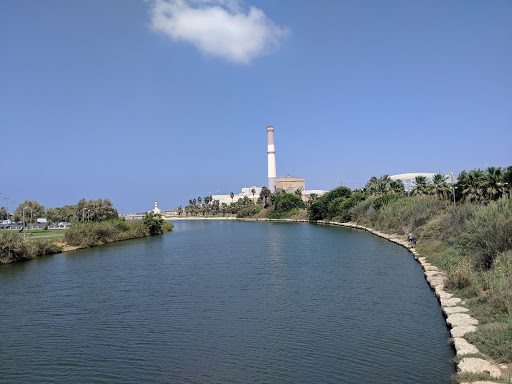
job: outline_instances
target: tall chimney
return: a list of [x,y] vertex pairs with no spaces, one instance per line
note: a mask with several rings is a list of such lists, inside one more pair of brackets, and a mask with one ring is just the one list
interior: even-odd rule
[[272,126],[267,126],[268,148],[267,152],[268,156],[268,187],[271,193],[276,193],[276,164],[275,157],[274,134],[274,130]]

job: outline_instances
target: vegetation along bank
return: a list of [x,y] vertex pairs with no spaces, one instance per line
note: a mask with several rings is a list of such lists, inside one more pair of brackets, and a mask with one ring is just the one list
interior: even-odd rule
[[29,260],[39,256],[57,253],[67,250],[92,247],[103,244],[125,240],[163,234],[173,230],[173,223],[164,221],[160,215],[155,215],[149,212],[142,221],[127,222],[114,217],[104,221],[75,222],[64,232],[64,237],[50,238],[34,238],[26,237],[20,232],[4,230],[0,231],[0,264],[4,264]]

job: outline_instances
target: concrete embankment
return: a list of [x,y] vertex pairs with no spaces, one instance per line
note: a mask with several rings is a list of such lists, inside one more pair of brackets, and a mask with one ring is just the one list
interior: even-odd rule
[[[469,310],[465,306],[465,302],[459,298],[455,297],[450,293],[445,291],[446,273],[435,266],[428,263],[425,257],[421,257],[419,253],[411,245],[403,235],[390,235],[353,223],[343,223],[324,221],[318,221],[317,224],[340,226],[350,228],[364,230],[380,237],[407,248],[414,256],[423,268],[425,277],[438,299],[447,323],[449,327],[457,357],[457,370],[461,373],[489,375],[492,379],[499,379],[505,376],[508,368],[505,364],[498,365],[493,363],[484,357],[475,346],[469,343],[463,336],[469,333],[476,331],[478,326],[478,321],[468,314]],[[477,381],[472,384],[495,384],[494,382],[488,381]]]

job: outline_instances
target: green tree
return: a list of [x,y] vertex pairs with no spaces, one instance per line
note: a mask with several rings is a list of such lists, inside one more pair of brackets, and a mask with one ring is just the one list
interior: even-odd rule
[[230,192],[230,196],[232,200],[232,204],[233,204],[234,194],[233,192]]
[[270,203],[270,198],[271,194],[270,190],[266,187],[262,187],[262,189],[260,193],[260,197],[262,198],[264,208],[267,208],[269,203]]
[[411,191],[411,194],[414,195],[418,196],[423,195],[428,195],[429,193],[429,184],[430,184],[426,176],[415,176],[414,186]]
[[163,233],[163,231],[162,227],[164,223],[164,220],[162,219],[162,215],[158,214],[154,214],[151,210],[150,212],[147,212],[142,222],[151,235],[158,235]]
[[449,196],[450,188],[446,183],[447,179],[448,178],[444,175],[439,173],[433,176],[432,181],[432,189],[434,193],[437,197],[441,199],[445,199]]
[[6,220],[8,219],[8,215],[6,207],[3,207],[3,205],[0,209],[0,220]]
[[255,199],[254,199],[256,191],[254,188],[250,190],[252,191],[251,192],[253,196],[253,202],[255,205]]
[[178,205],[177,211],[179,216],[181,216],[182,212],[183,214],[183,209],[181,205],[179,207]]
[[21,221],[23,216],[23,208],[26,207],[25,212],[25,221],[30,223],[32,217],[32,222],[35,222],[37,218],[44,217],[45,211],[45,207],[36,201],[32,201],[26,200],[18,206],[13,215],[13,221]]
[[504,173],[501,167],[490,166],[486,169],[484,178],[483,182],[483,186],[485,191],[485,197],[490,200],[497,200],[502,194],[502,186]]

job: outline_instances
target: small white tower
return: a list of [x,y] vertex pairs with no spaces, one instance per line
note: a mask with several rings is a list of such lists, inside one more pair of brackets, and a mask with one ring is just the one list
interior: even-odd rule
[[158,202],[159,201],[155,200],[155,208],[153,209],[153,213],[158,214],[160,214],[161,210],[158,207]]

